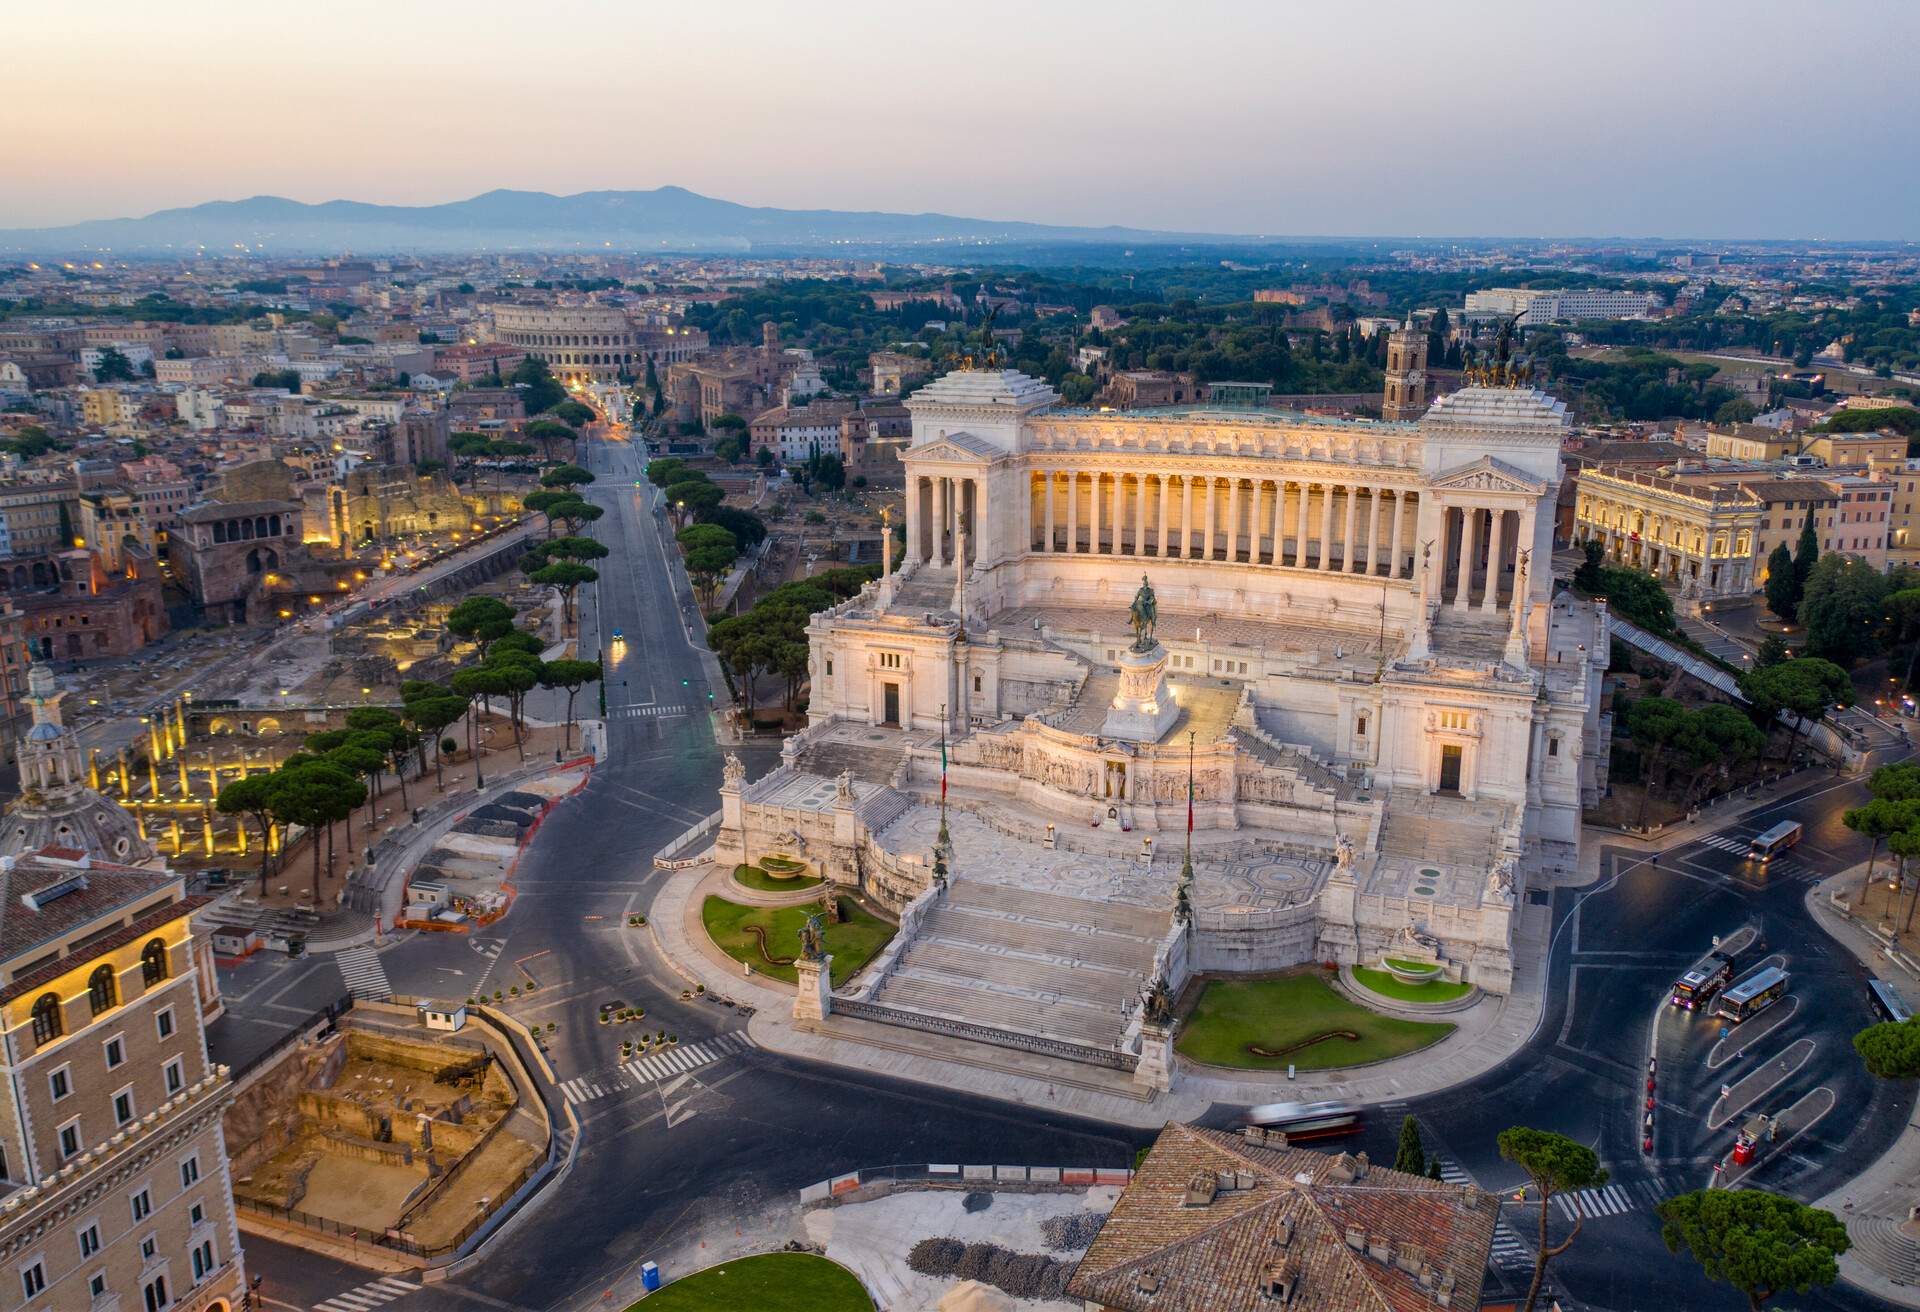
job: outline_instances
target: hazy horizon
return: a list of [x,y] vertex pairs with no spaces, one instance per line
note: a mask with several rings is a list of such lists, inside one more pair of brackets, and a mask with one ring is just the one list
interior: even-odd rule
[[1141,3],[1021,5],[982,0],[964,9],[934,10],[847,0],[799,10],[752,0],[715,12],[557,0],[536,12],[490,0],[387,6],[347,0],[318,15],[217,0],[153,7],[103,0],[80,10],[41,5],[11,16],[18,61],[9,98],[18,122],[0,145],[0,228],[46,227],[260,195],[427,206],[502,188],[563,194],[676,186],[746,205],[863,210],[1246,235],[1891,240],[1920,238],[1920,180],[1908,140],[1920,100],[1904,63],[1920,32],[1920,6],[1847,0],[1812,11],[1782,3],[1614,4],[1597,15],[1513,4],[1245,7],[1205,0],[1174,12]]

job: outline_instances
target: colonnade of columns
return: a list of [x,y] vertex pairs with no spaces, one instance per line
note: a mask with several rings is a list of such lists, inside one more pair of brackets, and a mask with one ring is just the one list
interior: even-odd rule
[[1737,539],[1735,546],[1746,546],[1746,551],[1727,551],[1725,545],[1702,534],[1684,535],[1681,543],[1660,540],[1653,533],[1643,536],[1618,525],[1578,522],[1575,527],[1576,542],[1601,541],[1606,559],[1623,566],[1644,570],[1663,582],[1677,586],[1683,592],[1730,597],[1750,594],[1757,586],[1749,536]]
[[1241,562],[1411,579],[1415,562],[1413,541],[1419,494],[1389,486],[1222,476],[1044,470],[1032,476],[1029,501],[1028,547],[1041,554],[1093,554]]
[[977,561],[981,513],[985,507],[984,482],[975,478],[917,474],[909,479],[906,500],[907,561],[942,567],[959,562],[962,555],[968,565]]
[[[1458,612],[1477,611],[1491,614],[1512,598],[1521,551],[1531,549],[1536,529],[1535,511],[1530,507],[1518,510],[1493,506],[1441,505],[1436,545],[1439,555],[1438,599]],[[1547,564],[1538,560],[1532,564],[1536,572]]]

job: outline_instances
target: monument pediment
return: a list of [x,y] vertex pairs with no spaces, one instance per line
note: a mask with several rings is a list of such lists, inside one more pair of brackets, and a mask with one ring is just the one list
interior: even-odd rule
[[987,466],[1004,453],[986,441],[966,432],[944,434],[924,444],[910,447],[906,456],[915,462],[934,461],[981,467]]
[[1486,491],[1540,496],[1546,492],[1546,484],[1505,462],[1491,456],[1484,456],[1475,462],[1438,475],[1429,484],[1435,491]]

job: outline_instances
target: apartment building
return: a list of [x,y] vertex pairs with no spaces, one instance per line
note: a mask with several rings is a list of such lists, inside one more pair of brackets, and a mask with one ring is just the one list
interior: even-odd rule
[[[79,848],[50,844],[0,857],[0,1231],[0,1309],[135,1312],[233,1312],[246,1287],[221,1119],[230,1095],[229,1072],[209,1061],[202,1022],[219,1002],[208,940],[195,935],[191,917],[207,899],[187,897],[182,875],[101,860]],[[77,742],[61,723],[51,671],[36,665],[28,676],[34,723],[20,752],[21,779],[41,809],[86,803],[84,768]]]
[[118,1312],[231,1312],[245,1291],[245,1278],[220,1120],[231,1091],[227,1072],[208,1059],[202,1024],[202,974],[212,976],[211,961],[196,944],[190,918],[203,900],[185,897],[182,876],[101,862],[76,849],[49,846],[31,854],[0,859],[0,880],[6,884],[0,993],[6,1079],[0,1098],[0,1257],[0,1309],[114,1309]]
[[1494,288],[1467,293],[1463,311],[1468,319],[1518,315],[1521,326],[1532,326],[1564,321],[1645,318],[1662,303],[1656,293],[1597,289],[1550,289]]

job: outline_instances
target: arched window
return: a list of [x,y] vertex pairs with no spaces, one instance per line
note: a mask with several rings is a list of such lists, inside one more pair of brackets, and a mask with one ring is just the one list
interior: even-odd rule
[[59,1000],[55,994],[49,993],[39,998],[34,1005],[32,1016],[32,1026],[36,1044],[44,1044],[61,1036],[63,1029]]
[[146,985],[151,986],[168,978],[169,972],[167,950],[165,943],[158,938],[148,942],[142,950],[141,961],[143,980]]
[[102,964],[89,976],[88,995],[93,1014],[97,1016],[115,1006],[117,1002],[115,974],[111,965]]

